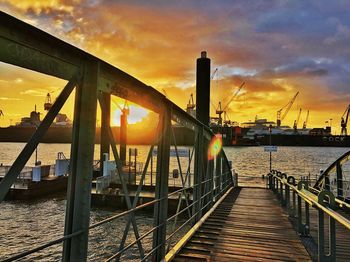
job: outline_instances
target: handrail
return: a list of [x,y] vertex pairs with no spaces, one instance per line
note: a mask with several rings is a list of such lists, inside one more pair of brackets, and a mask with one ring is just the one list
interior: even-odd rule
[[[171,196],[193,188],[202,185],[206,184],[220,176],[219,174],[210,179],[205,180],[197,184],[187,187],[179,189],[168,194],[169,196],[158,199],[153,200],[137,206],[134,208],[117,214],[103,220],[95,223],[89,226],[89,229],[93,229],[104,224],[125,216],[147,207],[153,205],[158,202],[162,201]],[[36,252],[52,246],[63,242],[66,240],[81,234],[88,230],[80,230],[69,235],[65,235],[65,236],[54,239],[46,243],[12,256],[2,261],[2,262],[6,262],[16,260],[27,256]],[[204,195],[200,199],[193,201],[190,205],[186,207],[167,219],[167,222],[173,219],[175,216],[180,214],[191,207],[196,203],[199,202],[209,195],[211,193],[210,191]],[[147,235],[154,231],[158,227],[162,225],[158,225],[157,227],[153,227]],[[138,240],[144,239],[145,235],[144,235],[139,238],[132,243],[136,244]],[[230,173],[229,171],[222,173],[221,176],[226,175]],[[130,244],[122,250],[125,251],[130,248]],[[220,193],[226,190],[226,189],[230,190],[227,185]],[[205,206],[200,210],[202,210],[207,206]],[[121,251],[116,254],[122,253]],[[191,219],[194,217],[192,215]]]
[[295,186],[289,183],[283,178],[277,177],[277,179],[281,181],[284,185],[287,185],[300,196],[302,197],[304,201],[308,203],[309,205],[321,210],[328,215],[332,217],[338,222],[347,228],[350,229],[350,220],[349,220],[342,216],[329,206],[325,206],[319,203],[318,201],[318,197],[315,195],[310,191],[305,189],[306,188],[299,189]]
[[[282,205],[292,212],[292,217],[297,218],[297,231],[302,236],[310,236],[310,214],[309,208],[310,206],[318,210],[318,239],[317,243],[318,247],[318,261],[335,261],[336,257],[336,232],[335,221],[350,231],[350,220],[340,214],[335,210],[341,207],[348,207],[347,203],[335,198],[332,192],[325,190],[321,191],[309,186],[309,184],[305,181],[298,181],[298,184],[293,176],[288,176],[284,173],[280,172],[276,170],[272,170],[268,175],[268,187],[278,195]],[[325,248],[326,239],[324,230],[325,224],[325,213],[329,218],[328,230],[329,238],[329,251],[326,255]],[[304,213],[305,217],[305,223],[303,223],[303,213],[302,209],[305,209]],[[293,194],[292,205],[291,204],[291,193]],[[305,205],[302,205],[302,201],[304,201]]]

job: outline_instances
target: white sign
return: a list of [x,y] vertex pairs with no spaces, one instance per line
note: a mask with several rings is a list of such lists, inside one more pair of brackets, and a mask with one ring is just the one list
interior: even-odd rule
[[277,146],[265,146],[264,149],[265,152],[277,152]]
[[[170,157],[176,157],[177,154],[178,154],[179,157],[189,157],[190,153],[188,149],[178,149],[176,155],[176,151],[175,149],[171,149],[170,152]],[[157,149],[155,148],[152,153],[153,156],[157,156]]]

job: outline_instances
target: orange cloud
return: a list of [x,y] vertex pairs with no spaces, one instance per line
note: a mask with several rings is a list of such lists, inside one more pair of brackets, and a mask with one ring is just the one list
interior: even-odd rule
[[[156,4],[139,2],[100,2],[96,5],[92,2],[55,0],[49,1],[6,1],[0,0],[0,6],[12,14],[90,52],[136,77],[161,91],[165,90],[168,98],[184,109],[191,93],[195,94],[195,61],[201,51],[206,49],[212,60],[212,69],[219,67],[219,80],[213,80],[211,94],[213,106],[210,108],[215,116],[215,108],[220,100],[224,107],[242,81],[246,83],[240,94],[229,106],[228,114],[231,119],[240,122],[254,119],[255,115],[275,120],[277,110],[287,103],[296,92],[301,93],[284,122],[292,125],[299,107],[310,110],[310,125],[322,126],[327,119],[339,119],[349,100],[349,96],[334,89],[331,82],[325,81],[325,77],[331,74],[331,59],[318,59],[310,58],[314,63],[299,61],[293,57],[304,57],[307,49],[317,58],[307,43],[303,46],[299,39],[283,33],[270,31],[269,27],[263,28],[255,18],[261,17],[257,10],[269,4],[261,4],[260,8],[249,7],[249,12],[244,10],[244,5],[231,4],[229,9],[220,1],[211,8],[203,6],[199,7],[193,2],[183,2],[184,7],[174,4],[167,7],[162,3],[160,8]],[[0,88],[3,97],[18,97],[24,100],[25,108],[20,110],[9,100],[3,100],[6,111],[26,115],[34,103],[42,103],[42,97],[36,97],[32,94],[43,94],[55,87],[64,86],[64,82],[56,79],[44,77],[8,67],[2,67],[5,71],[0,71]],[[7,89],[9,85],[15,86],[14,90]],[[23,79],[16,84],[13,79]],[[272,18],[262,16],[261,20]],[[332,69],[337,72],[342,70]]]

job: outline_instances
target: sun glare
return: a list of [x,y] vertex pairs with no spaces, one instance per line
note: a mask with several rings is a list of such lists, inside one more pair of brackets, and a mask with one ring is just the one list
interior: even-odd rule
[[220,136],[214,136],[211,141],[209,145],[208,152],[208,159],[211,160],[215,158],[220,152],[222,148],[222,137]]
[[[147,109],[138,106],[132,105],[129,106],[129,107],[128,124],[135,124],[142,121],[148,114],[149,113]],[[121,112],[120,108],[115,109],[112,107],[111,121],[111,125],[114,126],[120,126],[120,120]]]

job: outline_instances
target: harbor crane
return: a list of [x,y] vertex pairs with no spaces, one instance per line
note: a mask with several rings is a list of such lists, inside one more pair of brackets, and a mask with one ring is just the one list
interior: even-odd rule
[[112,100],[111,100],[113,104],[117,106],[120,110],[122,114],[123,115],[125,116],[129,115],[130,112],[129,107],[126,99],[124,102],[124,104],[122,108],[118,103],[117,103]]
[[348,105],[348,106],[343,114],[341,118],[341,135],[343,136],[347,136],[347,125],[349,117],[350,111],[350,105]]
[[308,121],[309,115],[309,109],[307,112],[306,118],[303,124],[303,129],[306,129]]
[[193,95],[191,92],[190,97],[186,108],[186,112],[194,117],[195,117],[195,108],[196,104],[194,102]]
[[222,115],[224,112],[224,122],[226,122],[226,111],[229,106],[231,103],[237,96],[243,87],[245,83],[246,82],[243,82],[233,95],[223,109],[220,101],[219,104],[216,110],[216,114],[218,115],[218,125],[222,125]]
[[[291,100],[284,106],[279,110],[277,112],[277,126],[281,126],[281,124],[284,119],[288,113],[294,102],[299,93],[298,91]],[[283,109],[284,111],[283,116],[282,113]]]
[[294,131],[297,131],[297,127],[299,122],[302,110],[301,108],[300,108],[297,118],[294,122],[294,126],[293,124]]
[[44,105],[44,110],[48,111],[50,110],[52,106],[52,102],[50,93],[47,93]]
[[218,72],[218,68],[216,68],[212,74],[210,78],[212,80],[213,80],[215,76]]

